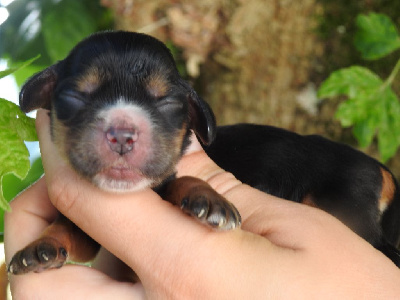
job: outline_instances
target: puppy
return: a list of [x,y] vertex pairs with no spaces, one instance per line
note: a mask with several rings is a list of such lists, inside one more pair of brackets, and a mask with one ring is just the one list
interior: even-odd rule
[[[60,153],[79,174],[100,188],[109,191],[126,192],[147,188],[151,188],[160,193],[163,198],[181,206],[184,211],[213,227],[221,229],[230,229],[240,226],[240,215],[236,208],[202,181],[191,177],[175,178],[175,166],[187,148],[192,130],[205,146],[213,141],[215,134],[215,118],[209,107],[179,75],[172,56],[164,44],[148,35],[120,31],[94,34],[77,45],[66,58],[29,79],[20,92],[20,107],[25,112],[40,108],[50,109],[51,113],[51,136]],[[61,216],[44,232],[40,238],[15,254],[8,267],[9,273],[20,274],[63,266],[68,258],[74,261],[88,261],[96,255],[99,245],[63,216]],[[182,187],[175,193],[171,185]]]
[[239,124],[218,127],[215,141],[210,145],[205,147],[208,155],[222,168],[232,173],[240,180],[260,190],[278,197],[320,208],[335,216],[366,240],[390,258],[396,265],[400,267],[400,254],[397,249],[400,245],[400,194],[398,184],[393,175],[386,167],[374,159],[346,145],[334,142],[317,135],[302,136],[277,127],[249,124]]
[[[315,136],[304,137],[273,127],[246,124],[216,128],[213,114],[209,107],[179,75],[168,49],[159,41],[143,34],[123,32],[107,32],[93,35],[77,45],[65,59],[34,76],[24,86],[20,95],[20,107],[25,112],[41,107],[51,110],[51,137],[62,155],[80,175],[102,189],[121,192],[151,187],[165,199],[181,206],[183,210],[213,227],[224,229],[230,229],[240,226],[240,215],[234,207],[202,181],[189,177],[175,179],[175,166],[189,144],[190,130],[195,133],[212,159],[222,167],[253,187],[280,197],[318,207],[336,216],[398,264],[400,259],[395,246],[399,240],[399,201],[397,184],[390,172],[376,161],[353,149]],[[9,265],[9,273],[18,274],[62,266],[68,258],[75,261],[88,261],[96,255],[99,245],[62,215],[39,238],[14,255]]]

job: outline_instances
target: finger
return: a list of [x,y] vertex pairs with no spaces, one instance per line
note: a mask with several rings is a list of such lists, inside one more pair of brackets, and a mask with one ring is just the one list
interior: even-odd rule
[[14,254],[19,250],[37,238],[42,232],[57,216],[58,212],[51,203],[48,197],[46,183],[44,178],[41,178],[34,184],[15,198],[10,204],[11,206],[11,212],[5,213],[5,237],[4,235],[6,262],[9,262]]
[[55,270],[50,270],[40,273],[29,273],[22,276],[11,276],[11,291],[14,299],[20,299],[106,299],[127,299],[131,300],[138,299],[145,299],[144,287],[140,284],[123,283],[111,280],[108,276],[92,268],[75,265],[67,265],[62,268]]

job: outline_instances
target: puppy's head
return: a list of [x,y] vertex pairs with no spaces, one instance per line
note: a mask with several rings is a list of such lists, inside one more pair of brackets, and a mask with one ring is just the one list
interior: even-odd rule
[[175,166],[189,143],[190,129],[194,131],[203,144],[208,144],[213,140],[215,133],[215,119],[209,107],[179,75],[170,52],[163,43],[147,35],[120,31],[99,33],[91,36],[78,44],[65,59],[37,74],[27,81],[20,93],[20,106],[24,113],[41,107],[51,110],[52,138],[63,156],[67,159],[75,170],[101,188],[108,190],[133,190],[148,187],[156,187],[175,172]]

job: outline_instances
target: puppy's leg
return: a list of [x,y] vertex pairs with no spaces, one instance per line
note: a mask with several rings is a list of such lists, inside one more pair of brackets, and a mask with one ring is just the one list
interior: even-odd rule
[[218,193],[209,185],[205,182],[199,179],[192,177],[187,176],[175,179],[168,183],[165,194],[162,195],[164,199],[172,203],[180,206],[183,211],[193,216],[202,222],[218,229],[225,230],[233,229],[241,225],[241,217],[235,206]]
[[92,239],[68,219],[61,214],[50,226],[48,226],[40,237],[15,254],[12,259],[8,267],[8,271],[13,274],[22,274],[30,272],[40,272],[46,269],[55,268],[59,268],[68,260],[79,262],[84,262],[92,260],[95,256],[99,249],[99,244]]

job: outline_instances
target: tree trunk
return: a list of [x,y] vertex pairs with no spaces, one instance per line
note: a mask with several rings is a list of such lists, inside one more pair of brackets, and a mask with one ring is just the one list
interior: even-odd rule
[[309,83],[310,72],[317,57],[322,55],[322,48],[312,32],[316,25],[317,6],[314,0],[241,0],[237,1],[221,0],[190,1],[180,0],[173,1],[165,0],[145,0],[127,1],[116,1],[101,1],[106,5],[111,6],[117,14],[117,27],[121,29],[146,32],[165,41],[172,40],[173,44],[181,48],[186,62],[188,72],[194,83],[199,94],[209,102],[216,114],[218,123],[222,124],[242,122],[251,122],[275,125],[299,131],[309,131],[310,119],[314,120],[317,113],[317,101],[314,86]]

